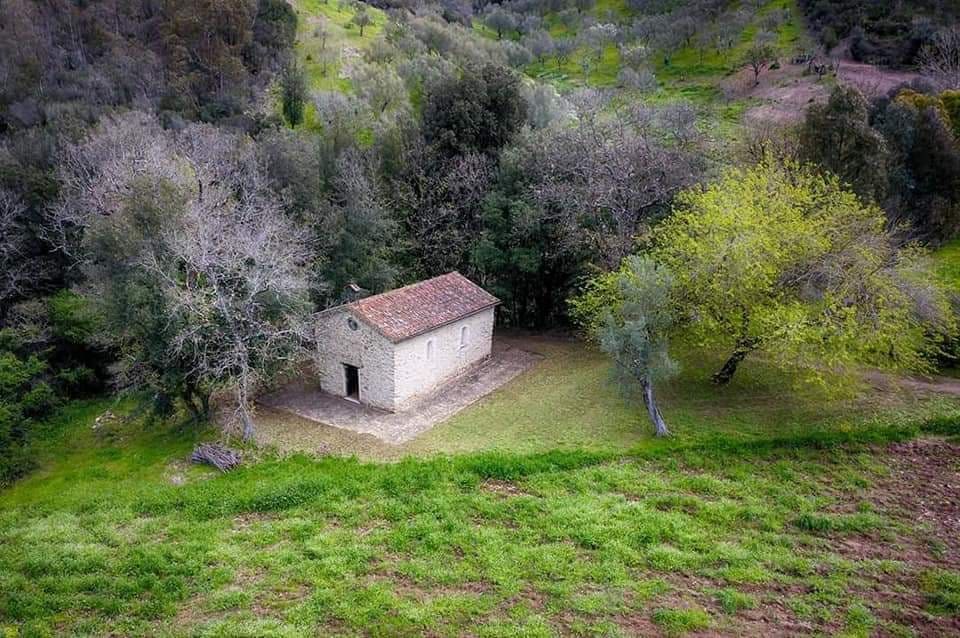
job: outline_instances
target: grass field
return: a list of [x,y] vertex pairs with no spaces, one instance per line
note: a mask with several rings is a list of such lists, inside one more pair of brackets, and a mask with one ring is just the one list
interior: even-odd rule
[[367,10],[374,23],[365,27],[361,37],[359,28],[351,23],[357,11],[351,4],[337,0],[297,0],[293,3],[298,15],[297,48],[311,89],[349,91],[351,87],[349,79],[342,77],[341,70],[346,59],[360,55],[363,49],[379,36],[386,21],[386,15],[380,10],[368,5]]
[[[945,536],[935,516],[918,525],[914,504],[946,495],[923,493],[955,478],[960,446],[925,438],[922,443],[884,443],[916,435],[916,423],[831,436],[794,437],[763,445],[732,442],[637,448],[631,453],[552,452],[536,455],[476,454],[382,465],[339,459],[267,458],[224,476],[171,463],[185,455],[196,435],[129,424],[122,440],[101,441],[88,425],[102,403],[77,407],[63,423],[59,461],[0,495],[0,627],[19,635],[423,635],[539,636],[560,635],[678,635],[701,629],[736,634],[773,631],[865,635],[878,629],[893,635],[948,632],[960,628],[960,580],[957,536]],[[900,476],[921,456],[932,473]],[[955,419],[922,426],[937,432],[958,432]]]
[[[578,342],[553,338],[514,336],[505,338],[515,346],[542,354],[544,359],[521,377],[402,447],[387,446],[370,437],[327,428],[276,412],[260,413],[263,426],[283,449],[309,451],[323,449],[368,460],[395,460],[406,455],[423,456],[491,451],[534,453],[558,449],[614,452],[656,444],[641,405],[623,395],[612,377],[609,362],[601,353]],[[680,375],[659,387],[663,412],[678,442],[707,442],[718,437],[735,441],[765,440],[817,431],[853,431],[915,419],[954,414],[960,407],[960,398],[921,396],[891,385],[851,387],[840,393],[833,387],[809,386],[759,360],[748,360],[728,387],[719,389],[709,381],[710,373],[721,366],[721,357],[684,356]]]
[[956,292],[960,292],[960,239],[947,242],[933,253],[935,269],[942,282]]
[[93,429],[95,416],[107,410],[131,415],[134,403],[101,401],[74,404],[49,425],[36,449],[40,469],[0,495],[0,628],[24,635],[435,635],[528,636],[571,635],[680,635],[697,629],[723,633],[940,634],[960,630],[960,538],[950,486],[960,481],[960,444],[936,437],[960,433],[956,402],[874,394],[842,399],[788,391],[791,382],[756,364],[728,391],[708,391],[697,367],[664,390],[665,414],[678,435],[666,441],[651,438],[637,408],[620,397],[601,358],[573,343],[546,339],[538,341],[547,358],[539,368],[392,455],[420,454],[386,465],[338,457],[279,456],[250,448],[246,466],[225,476],[184,463],[194,442],[213,433],[119,418]]

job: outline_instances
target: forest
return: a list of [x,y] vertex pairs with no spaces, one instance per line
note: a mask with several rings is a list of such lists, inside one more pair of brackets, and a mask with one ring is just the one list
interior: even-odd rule
[[[706,629],[761,636],[758,620],[729,616],[766,605],[748,569],[809,582],[822,555],[798,558],[748,545],[703,549],[713,534],[732,539],[746,520],[763,547],[804,542],[768,534],[870,533],[886,527],[884,512],[822,509],[829,479],[853,490],[883,462],[870,445],[901,445],[912,436],[938,436],[938,485],[956,475],[958,321],[960,212],[960,11],[953,3],[826,0],[150,0],[5,0],[0,8],[0,488],[12,490],[0,518],[0,629],[18,634],[151,635],[158,631],[231,635],[297,635],[300,631],[420,635],[434,622],[443,636],[488,621],[493,635],[651,635],[622,620],[626,603],[579,597],[600,582],[639,605],[679,585],[670,576],[626,577],[632,567],[720,579],[700,607],[660,605],[644,623],[668,636]],[[316,314],[349,301],[352,289],[376,294],[455,270],[499,298],[496,333],[540,343],[545,360],[523,392],[578,401],[561,415],[509,388],[450,426],[467,437],[450,444],[435,433],[400,450],[346,446],[344,455],[288,460],[258,438],[273,418],[258,400],[303,370],[316,350]],[[178,492],[146,482],[96,525],[110,540],[139,516],[168,521],[137,538],[177,533],[176,516],[200,522],[184,546],[108,557],[89,547],[77,549],[75,570],[3,550],[62,533],[28,514],[35,484],[94,416],[95,437],[132,468],[203,440],[223,439],[261,461],[214,480],[205,475]],[[344,563],[335,565],[315,538],[304,549],[328,556],[320,572],[295,576],[313,597],[275,625],[248,618],[200,626],[174,609],[217,583],[190,551],[218,553],[207,534],[219,519],[315,506],[323,515],[382,532],[340,539]],[[844,605],[854,577],[833,563],[843,583],[810,585],[785,633],[915,629],[923,636],[960,631],[960,581],[952,541],[935,549],[937,568],[911,574],[907,589],[927,592],[921,617]],[[487,555],[448,577],[456,602],[414,609],[360,578],[362,562],[406,554],[411,562],[394,566],[412,589],[423,588],[452,545],[468,538]],[[638,532],[624,508],[611,519],[581,499],[646,483],[653,472],[685,495],[650,505],[656,511],[707,512],[710,496],[738,502],[710,520],[652,519]],[[471,529],[461,513],[486,508],[476,485],[508,490],[499,497],[555,499],[546,519],[520,504]],[[43,579],[61,569],[130,575],[123,591],[88,581],[65,593]],[[530,424],[537,434],[465,443],[487,420]],[[527,558],[511,533],[483,527],[499,520],[559,545]],[[802,484],[803,506],[790,502],[789,477],[808,466],[828,478]],[[62,501],[74,517],[115,497],[107,483],[93,501]],[[577,592],[540,582],[566,561]],[[759,395],[788,397],[781,413],[755,413]],[[750,457],[766,445],[774,455],[749,479]],[[810,609],[829,589],[835,616],[819,617]],[[621,471],[611,464],[634,443],[644,446]],[[700,484],[666,460],[674,452],[703,479]],[[401,527],[405,511],[420,521],[420,532]],[[258,470],[280,487],[264,493]],[[902,393],[937,386],[946,394]],[[501,607],[485,607],[492,587]],[[256,571],[283,573],[272,561]],[[337,589],[344,572],[354,588]]]

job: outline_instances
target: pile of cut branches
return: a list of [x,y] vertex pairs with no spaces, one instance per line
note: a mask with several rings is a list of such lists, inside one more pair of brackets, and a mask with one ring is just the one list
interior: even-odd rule
[[241,454],[236,450],[217,444],[200,444],[193,452],[191,456],[191,461],[195,463],[204,463],[212,465],[221,471],[225,472],[239,465],[241,461]]

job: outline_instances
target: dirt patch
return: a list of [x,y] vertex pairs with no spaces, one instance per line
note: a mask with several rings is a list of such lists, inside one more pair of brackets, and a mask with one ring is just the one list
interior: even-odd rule
[[748,109],[745,115],[745,123],[755,126],[792,124],[800,121],[809,105],[815,102],[825,101],[830,92],[828,86],[814,74],[806,72],[806,65],[795,65],[785,61],[780,68],[765,71],[758,78],[759,82],[755,82],[752,70],[744,68],[724,80],[722,84],[722,89],[728,98],[737,98],[756,102],[756,105]]
[[178,486],[188,483],[187,470],[190,465],[187,461],[177,459],[169,462],[165,468],[163,474],[166,481]]
[[[869,603],[874,613],[882,619],[908,626],[922,636],[957,635],[960,631],[960,617],[939,617],[925,612],[926,602],[920,584],[921,573],[930,569],[957,570],[960,565],[960,445],[937,438],[925,438],[889,445],[882,450],[882,458],[888,470],[884,476],[879,477],[859,500],[869,502],[874,510],[895,522],[894,527],[856,535],[833,535],[825,539],[831,549],[845,558],[860,561],[890,561],[896,568],[864,576],[856,595]],[[839,510],[850,511],[850,503],[841,503]]]
[[890,91],[900,85],[911,82],[921,77],[919,73],[907,71],[888,69],[869,64],[857,62],[847,59],[841,59],[839,62],[838,79],[845,84],[854,86],[869,97],[885,95]]
[[926,377],[899,377],[878,372],[871,372],[866,375],[867,381],[880,389],[897,388],[909,391],[930,394],[942,394],[960,397],[960,379],[951,377],[936,376]]
[[252,612],[260,618],[275,617],[285,610],[299,603],[309,597],[312,590],[304,583],[293,582],[287,584],[281,588],[268,591],[254,598],[251,608]]
[[232,528],[234,532],[244,531],[256,524],[263,522],[276,520],[277,516],[273,514],[262,513],[258,512],[239,514],[234,517]]
[[856,87],[867,96],[871,97],[883,95],[900,85],[911,82],[921,77],[920,73],[913,71],[897,70],[856,61],[852,57],[850,53],[850,46],[853,39],[848,37],[840,42],[830,53],[831,59],[835,60],[838,67],[837,77],[842,82]]
[[[755,84],[752,70],[745,67],[725,80],[722,87],[727,96],[755,100],[758,104],[748,109],[745,115],[745,122],[754,126],[794,124],[801,120],[807,108],[814,103],[825,102],[830,92],[830,86],[815,74],[807,72],[807,64],[793,64],[783,59],[781,68],[764,71],[759,78],[759,83]],[[868,98],[887,94],[894,88],[922,77],[916,72],[890,69],[852,60],[842,46],[831,54],[831,58],[836,66],[835,77],[838,82],[858,88]]]
[[391,570],[387,570],[370,574],[366,578],[368,584],[385,584],[401,596],[422,603],[446,596],[483,596],[490,595],[494,589],[490,584],[479,581],[467,581],[436,586],[422,584],[407,576]]
[[889,447],[887,457],[890,474],[871,491],[870,500],[893,516],[912,527],[923,526],[927,542],[933,539],[936,543],[927,543],[932,562],[956,569],[960,564],[960,445],[940,439],[929,438],[894,444]]
[[493,479],[491,479],[484,482],[481,486],[484,490],[503,497],[510,497],[524,495],[528,494],[512,482]]

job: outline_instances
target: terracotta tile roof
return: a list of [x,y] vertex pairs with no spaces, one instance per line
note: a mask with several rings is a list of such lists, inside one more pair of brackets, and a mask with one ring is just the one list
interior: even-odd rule
[[457,272],[452,272],[407,286],[352,302],[346,306],[353,314],[373,327],[394,343],[425,333],[446,324],[468,316],[499,303],[498,299]]

